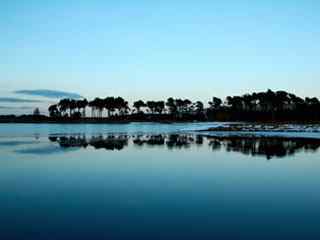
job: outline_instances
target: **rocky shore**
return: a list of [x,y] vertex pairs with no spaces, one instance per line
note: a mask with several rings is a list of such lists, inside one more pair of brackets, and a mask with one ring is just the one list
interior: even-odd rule
[[212,127],[207,129],[197,130],[200,132],[290,132],[288,133],[292,132],[305,133],[303,132],[312,133],[320,133],[320,124],[291,124],[263,123],[264,124],[257,123],[231,123],[229,124],[224,124],[216,127]]

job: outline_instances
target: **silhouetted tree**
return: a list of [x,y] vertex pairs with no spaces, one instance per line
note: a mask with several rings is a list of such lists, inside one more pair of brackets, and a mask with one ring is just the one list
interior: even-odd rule
[[243,99],[239,96],[233,96],[235,97],[228,96],[227,99],[227,103],[232,109],[240,111],[243,110]]
[[157,105],[155,101],[147,101],[147,104],[146,104],[152,114],[153,114],[157,111],[156,110]]
[[[228,96],[224,104],[221,98],[213,97],[209,104],[209,109],[205,109],[203,103],[199,101],[193,103],[188,99],[172,98],[168,98],[166,102],[162,101],[155,101],[151,100],[146,102],[139,100],[134,102],[133,105],[137,113],[141,113],[141,108],[146,107],[149,113],[161,115],[167,112],[172,115],[167,117],[168,120],[180,119],[190,120],[209,119],[238,120],[255,120],[259,119],[266,120],[289,119],[296,120],[300,119],[313,120],[320,120],[320,102],[318,98],[314,97],[309,97],[302,99],[294,94],[283,91],[273,91],[269,89],[265,92],[255,92],[251,94],[247,94],[240,96]],[[63,116],[64,117],[70,116],[75,118],[80,116],[85,117],[86,107],[89,106],[92,112],[91,116],[102,118],[104,109],[107,109],[108,117],[118,115],[122,116],[128,114],[130,109],[127,101],[121,97],[107,97],[104,99],[97,98],[89,102],[85,99],[81,100],[67,99],[60,100],[58,104],[50,106],[48,110],[51,117]],[[146,119],[154,119],[151,117],[146,115]],[[141,115],[139,119],[145,119]],[[158,119],[165,119],[164,116]]]
[[220,98],[214,97],[213,96],[212,101],[208,102],[209,105],[211,109],[216,109],[220,108],[222,104],[222,100]]
[[48,109],[49,113],[49,116],[52,117],[60,117],[61,115],[61,114],[58,108],[57,104],[53,104],[55,105],[50,105]]
[[98,108],[97,103],[98,105],[97,100],[97,98],[93,99],[95,100],[90,101],[88,105],[91,109],[91,117],[95,118],[96,116],[97,118],[96,112]]
[[58,102],[59,109],[63,116],[66,116],[67,115],[67,111],[70,107],[70,99],[63,99],[61,100],[60,100],[59,104]]
[[155,102],[155,111],[160,114],[162,114],[163,110],[164,112],[165,106],[165,102],[163,101],[159,101]]
[[189,112],[191,112],[191,108],[192,102],[188,99],[184,99],[183,102],[183,112],[191,113]]
[[146,107],[147,107],[147,104],[143,103],[145,102],[141,100],[137,100],[139,101],[135,101],[133,105],[133,106],[136,110],[138,114],[139,113],[141,112],[141,108]]
[[197,101],[194,105],[195,112],[198,114],[203,112],[204,110],[204,105],[201,101]]
[[116,108],[116,104],[115,99],[114,97],[106,97],[104,100],[104,106],[107,110],[108,116],[109,117],[113,114]]
[[77,101],[77,105],[78,111],[82,110],[82,114],[81,115],[82,117],[86,117],[86,107],[88,106],[88,102],[87,99],[82,99],[84,100],[79,100]]
[[126,101],[121,97],[117,97],[116,99],[115,97],[115,108],[119,110],[118,111],[120,115],[124,115],[128,113],[129,108],[128,106],[128,102]]
[[69,116],[72,116],[74,112],[77,107],[77,103],[76,100],[72,99],[69,101],[69,112],[70,110]]
[[171,97],[167,99],[166,106],[168,107],[169,113],[174,114],[177,112],[177,108],[175,100]]
[[40,112],[39,108],[35,108],[33,112],[34,117],[35,116],[39,116],[40,114]]

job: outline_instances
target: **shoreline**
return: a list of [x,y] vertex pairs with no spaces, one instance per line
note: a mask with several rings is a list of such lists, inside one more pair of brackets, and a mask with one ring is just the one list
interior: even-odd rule
[[35,123],[44,124],[117,124],[140,123],[161,123],[165,124],[184,123],[208,123],[212,122],[219,123],[225,123],[229,126],[236,127],[244,125],[270,125],[268,126],[281,125],[291,124],[300,125],[320,125],[320,121],[294,121],[296,120],[288,121],[253,121],[255,120],[249,121],[232,121],[210,120],[188,120],[190,119],[184,120],[185,119],[177,120],[163,120],[159,119],[159,120],[154,119],[146,120],[125,120],[101,119],[80,119],[82,120],[74,119],[53,120],[49,119],[21,119],[18,118],[14,119],[0,119],[0,124],[19,123],[28,124],[26,123],[37,124]]
[[0,124],[121,124],[140,123],[155,123],[166,124],[183,123],[204,122],[209,122],[207,121],[189,121],[185,120],[177,121],[150,120],[117,120],[101,119],[99,120],[71,120],[63,121],[47,120],[43,121],[35,120],[3,120],[5,121],[0,120]]
[[0,118],[0,124],[118,124],[141,123],[155,123],[164,124],[187,123],[220,123],[223,125],[207,129],[207,131],[240,131],[244,129],[247,130],[259,130],[259,128],[271,130],[285,125],[318,125],[320,126],[320,121],[312,120],[272,120],[268,119],[264,120],[252,119],[246,120],[238,119],[226,121],[218,118],[199,118],[196,116],[178,117],[171,115],[151,115],[135,116],[131,115],[127,116],[115,116],[110,118],[106,117],[100,118],[93,118],[89,117],[83,118],[54,118],[43,115],[23,115],[19,116],[11,115],[2,115]]
[[229,133],[286,133],[320,133],[320,124],[318,123],[261,123],[228,123],[222,126],[212,127],[205,129],[198,130],[197,132],[218,133],[226,132]]
[[154,119],[150,120],[124,120],[102,119],[93,119],[71,120],[73,119],[65,120],[67,119],[60,120],[40,119],[42,120],[36,119],[22,119],[16,118],[18,119],[0,119],[0,124],[118,124],[141,123],[157,123],[164,124],[187,123],[213,123],[211,122],[220,123],[225,123],[226,126],[214,128],[210,128],[205,131],[217,131],[221,130],[226,131],[226,130],[231,131],[239,131],[238,127],[249,126],[255,126],[259,125],[270,126],[286,125],[290,124],[295,125],[320,125],[320,121],[259,121],[230,121],[212,120],[208,121],[192,120],[158,120]]

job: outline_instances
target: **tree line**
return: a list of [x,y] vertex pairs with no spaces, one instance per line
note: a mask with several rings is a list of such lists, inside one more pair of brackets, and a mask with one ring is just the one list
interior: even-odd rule
[[286,91],[275,91],[269,90],[265,92],[255,92],[251,94],[245,94],[241,96],[228,96],[223,100],[217,97],[213,97],[208,103],[206,107],[204,103],[200,101],[193,102],[188,99],[180,99],[171,97],[164,101],[148,101],[138,100],[134,102],[130,108],[128,101],[120,97],[116,97],[96,98],[91,101],[84,99],[77,100],[73,99],[63,99],[48,108],[50,117],[57,118],[86,118],[86,108],[91,108],[91,118],[113,118],[121,116],[136,116],[151,115],[162,116],[160,115],[172,116],[176,118],[182,118],[186,116],[201,116],[202,119],[213,120],[241,120],[274,119],[281,118],[284,116],[289,117],[293,120],[303,113],[305,118],[320,119],[320,102],[318,98],[314,97],[310,97],[302,98]]
[[108,97],[104,98],[96,98],[90,102],[86,99],[74,100],[76,99],[64,99],[60,100],[57,104],[50,105],[48,109],[50,117],[86,117],[86,109],[89,108],[91,109],[91,118],[103,118],[106,111],[106,117],[116,116],[120,116],[136,114],[167,114],[188,113],[203,112],[204,108],[204,104],[202,102],[198,101],[194,103],[187,99],[180,99],[168,98],[167,101],[147,101],[139,100],[134,102],[131,109],[128,104],[130,103],[121,97]]

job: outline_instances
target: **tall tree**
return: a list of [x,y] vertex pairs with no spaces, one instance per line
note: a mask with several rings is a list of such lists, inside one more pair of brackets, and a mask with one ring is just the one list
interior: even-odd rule
[[157,105],[155,107],[155,111],[159,113],[160,114],[162,114],[163,110],[164,112],[165,106],[165,102],[163,101],[158,101],[154,104]]
[[113,97],[106,97],[104,100],[104,106],[107,110],[108,116],[109,117],[113,114],[116,108],[115,103],[115,98]]
[[211,109],[216,109],[220,108],[220,107],[222,104],[222,100],[220,98],[214,97],[213,96],[212,101],[208,102],[209,105]]
[[177,110],[176,101],[171,97],[167,99],[166,106],[168,107],[169,113],[174,114],[178,111]]
[[49,113],[49,116],[52,117],[59,117],[61,115],[59,110],[57,104],[53,104],[55,105],[50,105],[48,109]]
[[79,110],[82,110],[82,114],[81,115],[82,117],[86,117],[86,109],[88,105],[88,100],[86,99],[82,99],[84,100],[78,100],[77,105]]
[[61,100],[60,100],[58,104],[60,111],[64,117],[65,116],[68,115],[67,112],[68,109],[70,109],[70,99],[63,99]]
[[192,102],[188,99],[184,99],[183,102],[183,112],[190,113],[191,112],[191,108]]
[[202,113],[204,110],[204,105],[201,101],[197,101],[194,105],[195,110],[197,114]]
[[154,114],[156,110],[156,105],[157,105],[155,101],[147,101],[147,106],[152,114]]
[[95,99],[89,102],[89,104],[88,104],[91,109],[91,117],[95,118],[99,116],[99,114],[97,114],[98,109],[99,111],[99,107],[98,104],[99,106],[98,98],[95,98]]
[[70,118],[74,113],[75,109],[77,108],[77,104],[76,100],[72,99],[71,99],[69,103],[69,108],[70,114],[69,112],[70,116],[69,114]]
[[139,100],[137,101],[135,101],[133,105],[134,108],[136,109],[137,113],[141,113],[141,108],[145,107],[148,105],[143,102],[145,101]]

